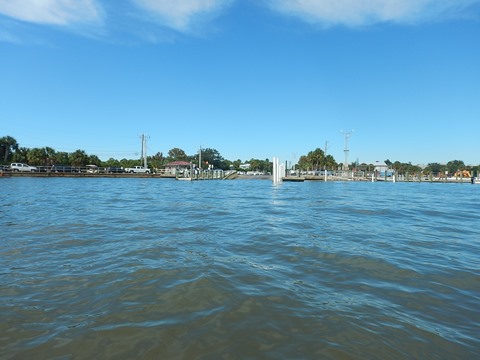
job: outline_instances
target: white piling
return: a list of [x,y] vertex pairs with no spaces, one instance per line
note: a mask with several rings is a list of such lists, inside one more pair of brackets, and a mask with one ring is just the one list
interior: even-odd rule
[[274,157],[273,160],[273,172],[272,179],[275,185],[276,184],[282,182],[282,179],[285,175],[285,165],[280,163],[278,158]]

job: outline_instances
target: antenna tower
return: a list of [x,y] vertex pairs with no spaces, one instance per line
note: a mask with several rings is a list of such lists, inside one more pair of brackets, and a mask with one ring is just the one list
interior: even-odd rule
[[344,170],[347,170],[348,168],[348,156],[349,152],[348,145],[348,141],[349,137],[353,134],[354,130],[349,131],[345,131],[341,130],[340,133],[342,133],[344,135],[345,141],[345,147],[344,151],[345,157],[344,166]]

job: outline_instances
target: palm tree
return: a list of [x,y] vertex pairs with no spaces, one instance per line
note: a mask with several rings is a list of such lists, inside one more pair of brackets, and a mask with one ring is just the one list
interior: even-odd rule
[[54,156],[53,160],[55,160],[52,162],[59,164],[70,164],[69,159],[69,154],[66,152],[57,152]]
[[89,160],[89,156],[82,150],[76,150],[76,151],[70,154],[69,155],[70,164],[77,167],[86,165]]
[[29,150],[31,149],[24,147],[17,147],[14,152],[11,160],[14,162],[24,162],[22,163],[28,162],[28,158]]
[[49,147],[44,147],[46,156],[45,161],[45,166],[49,166],[52,165],[56,156],[56,152],[53,148]]
[[101,165],[101,161],[97,155],[89,155],[88,158],[88,163],[92,165],[96,165],[99,166]]
[[3,154],[3,162],[6,164],[10,154],[18,149],[18,143],[15,138],[14,138],[10,136],[5,136],[1,138],[0,139],[0,147],[1,151]]
[[324,151],[318,148],[313,151],[309,152],[307,155],[308,159],[312,166],[312,170],[318,170],[320,166],[321,165],[325,162],[325,158]]
[[46,155],[45,150],[44,148],[31,148],[33,149],[29,149],[27,156],[28,162],[29,164],[34,165],[43,165],[45,162]]

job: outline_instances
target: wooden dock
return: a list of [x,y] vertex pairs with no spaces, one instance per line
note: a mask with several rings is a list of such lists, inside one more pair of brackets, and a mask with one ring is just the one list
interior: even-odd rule
[[305,181],[305,177],[299,177],[291,176],[289,177],[284,177],[283,176],[282,181],[287,182],[303,182]]

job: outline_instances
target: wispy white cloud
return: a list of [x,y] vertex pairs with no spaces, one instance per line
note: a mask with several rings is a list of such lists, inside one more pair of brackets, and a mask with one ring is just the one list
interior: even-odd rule
[[366,25],[381,22],[408,23],[416,23],[428,20],[441,19],[445,17],[452,17],[464,14],[470,5],[479,4],[480,0],[266,0],[270,8],[285,14],[298,17],[313,23],[318,23],[326,26],[339,24],[349,26]]
[[87,23],[88,24],[101,22],[101,15],[99,5],[93,0],[0,0],[0,14],[14,19],[32,23],[47,24],[63,26],[68,26]]
[[218,14],[223,9],[232,3],[233,0],[179,0],[175,1],[169,0],[131,0],[139,7],[143,9],[165,26],[172,28],[179,31],[189,31],[195,22],[201,22]]
[[[31,29],[28,24],[53,25],[85,36],[102,37],[118,33],[125,35],[129,33],[154,42],[170,40],[176,33],[151,25],[152,21],[165,27],[189,34],[203,32],[208,28],[208,23],[235,2],[239,3],[246,0],[131,0],[125,1],[113,0],[0,0],[0,42],[20,42]],[[468,10],[480,9],[480,0],[255,0],[251,0],[248,5],[266,4],[270,9],[288,16],[298,17],[305,21],[326,26],[336,25],[357,26],[384,22],[403,23],[416,23],[427,20],[468,15]]]

